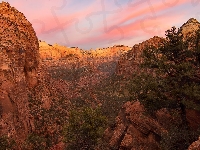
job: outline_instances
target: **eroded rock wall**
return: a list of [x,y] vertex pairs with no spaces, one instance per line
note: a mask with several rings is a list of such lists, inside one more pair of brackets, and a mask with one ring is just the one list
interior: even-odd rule
[[37,84],[37,77],[36,72],[38,64],[39,52],[39,46],[37,37],[35,32],[31,24],[22,13],[17,10],[9,5],[9,3],[3,2],[0,5],[0,62],[0,109],[1,107],[0,116],[0,134],[12,137],[18,140],[24,139],[29,132],[34,129],[34,121],[30,113],[28,102],[28,94]]

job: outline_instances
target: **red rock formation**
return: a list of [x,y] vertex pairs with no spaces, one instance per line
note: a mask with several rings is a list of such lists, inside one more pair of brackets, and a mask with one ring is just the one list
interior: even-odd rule
[[199,139],[191,144],[188,149],[189,150],[200,150],[200,136]]
[[124,149],[146,149],[150,150],[159,149],[159,141],[162,133],[166,132],[166,130],[160,125],[161,124],[151,117],[145,115],[144,107],[138,102],[129,102],[125,103],[115,121],[115,126],[112,128],[108,128],[105,132],[105,136],[108,141],[111,148],[115,148],[123,150]]
[[[160,144],[161,138],[164,134],[168,134],[173,127],[181,125],[181,120],[180,116],[174,116],[169,113],[166,109],[162,109],[157,111],[155,116],[152,117],[145,112],[144,106],[140,104],[137,100],[136,102],[128,102],[124,104],[118,115],[115,120],[115,124],[112,126],[106,129],[104,137],[105,137],[105,141],[109,142],[110,149],[129,150],[141,150],[145,149],[152,150],[162,149]],[[187,117],[189,124],[189,128],[196,130],[193,125],[196,124],[199,128],[200,120],[198,116],[194,116],[194,112],[188,113],[192,110],[187,110]],[[190,150],[199,150],[200,143],[197,141],[190,146]],[[173,134],[171,138],[177,138]],[[192,120],[190,119],[196,117],[196,119]],[[174,113],[178,113],[177,109]],[[177,133],[172,133],[175,134]],[[176,140],[178,139],[173,139]],[[169,145],[164,145],[167,146]]]
[[13,137],[19,140],[24,139],[29,132],[34,129],[34,125],[32,117],[29,112],[28,103],[28,88],[32,88],[36,86],[38,81],[37,80],[36,72],[38,64],[39,51],[39,46],[37,37],[35,32],[30,22],[26,19],[24,15],[13,7],[10,6],[9,3],[3,2],[0,5],[0,33],[1,31],[0,39],[1,37],[0,44],[0,93],[1,91],[0,102],[1,111],[0,118],[0,135],[6,135],[9,137]]
[[182,25],[180,29],[181,29],[181,31],[183,34],[184,38],[188,38],[190,36],[194,36],[196,31],[200,28],[200,24],[196,19],[192,18],[190,18],[187,22]]
[[119,74],[127,77],[134,73],[134,72],[138,71],[138,66],[141,62],[142,60],[141,55],[144,49],[151,46],[158,47],[160,46],[165,39],[160,37],[154,36],[154,37],[141,43],[137,44],[134,45],[131,50],[127,51],[127,53],[126,53],[120,57],[119,62],[118,60],[117,74]]

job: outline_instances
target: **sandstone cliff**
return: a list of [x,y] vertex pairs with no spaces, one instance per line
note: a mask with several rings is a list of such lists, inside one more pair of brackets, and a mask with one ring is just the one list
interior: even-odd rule
[[56,44],[52,45],[48,44],[44,41],[39,41],[39,48],[40,58],[43,60],[55,60],[64,59],[72,55],[75,56],[80,57],[82,56],[81,49],[77,48],[78,47],[70,48]]
[[28,91],[36,86],[38,81],[37,80],[36,70],[37,70],[39,54],[39,46],[37,37],[35,32],[30,22],[26,19],[24,15],[13,7],[10,6],[9,3],[3,2],[0,5],[0,33],[1,31],[0,40],[0,94],[0,109],[1,107],[0,116],[0,135],[5,135],[9,137],[12,137],[18,140],[24,139],[29,132],[34,129],[34,124],[28,108]]
[[[183,144],[184,140],[184,134],[188,134],[185,132],[175,133],[174,130],[178,130],[178,128],[181,124],[181,117],[174,114],[179,113],[177,110],[171,113],[166,109],[161,109],[157,111],[155,116],[153,117],[146,113],[144,107],[140,102],[136,101],[131,102],[127,101],[122,107],[118,115],[115,120],[115,124],[106,129],[105,134],[105,139],[109,144],[110,149],[129,150],[142,150],[146,149],[150,150],[165,149],[174,149],[173,145],[169,144],[177,144],[177,142],[180,142],[179,144]],[[190,129],[196,131],[199,126],[200,122],[199,113],[198,111],[191,110],[187,110],[187,118],[189,125]],[[188,150],[199,150],[199,140],[191,144]],[[165,135],[170,135],[170,138],[164,140]],[[181,143],[181,138],[183,140]]]
[[154,37],[147,40],[141,43],[137,44],[134,45],[131,50],[128,51],[121,56],[118,62],[117,71],[116,69],[117,74],[122,75],[126,77],[127,77],[136,72],[140,70],[138,70],[138,66],[142,61],[142,60],[141,56],[144,49],[151,46],[158,47],[165,41],[165,39],[160,37],[154,36]]
[[113,47],[101,48],[97,48],[96,50],[90,49],[92,50],[83,50],[77,47],[67,47],[56,44],[52,45],[48,44],[44,41],[39,40],[39,51],[41,60],[61,60],[66,59],[72,56],[75,57],[82,59],[87,59],[88,57],[97,58],[101,58],[106,57],[104,58],[114,57],[118,57],[122,55],[124,53],[131,49],[130,47],[122,45],[114,45]]

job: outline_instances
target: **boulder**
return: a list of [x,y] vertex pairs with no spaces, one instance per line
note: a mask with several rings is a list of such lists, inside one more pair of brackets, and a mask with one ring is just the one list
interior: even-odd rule
[[115,127],[113,128],[108,128],[105,132],[105,136],[109,143],[111,149],[122,149],[120,150],[127,149],[148,149],[150,150],[159,149],[159,144],[161,136],[162,133],[166,133],[167,132],[160,124],[157,120],[149,116],[145,115],[145,111],[143,105],[139,104],[141,103],[137,101],[135,102],[129,102],[125,103],[115,121]]

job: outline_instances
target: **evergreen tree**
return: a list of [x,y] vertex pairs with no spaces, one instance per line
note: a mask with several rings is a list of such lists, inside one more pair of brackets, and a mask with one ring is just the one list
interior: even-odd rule
[[100,110],[99,108],[93,109],[89,107],[85,107],[78,110],[79,109],[70,111],[69,119],[69,123],[64,127],[63,131],[65,143],[67,144],[67,149],[72,150],[77,150],[82,149],[89,150],[93,150],[98,143],[99,139],[101,139],[102,136],[105,129],[105,126],[107,121],[106,117],[102,115]]
[[[162,108],[166,108],[170,111],[176,109],[180,114],[181,121],[180,126],[185,131],[189,130],[187,121],[186,116],[186,108],[200,110],[200,58],[200,46],[199,48],[200,31],[198,30],[195,35],[184,38],[183,34],[182,34],[180,29],[176,30],[173,26],[171,29],[166,31],[166,41],[162,43],[159,48],[152,47],[147,47],[143,52],[141,68],[141,72],[135,76],[132,85],[134,95],[145,107],[149,113],[153,115],[157,110]],[[189,146],[188,145],[188,141],[185,141],[185,147]]]

